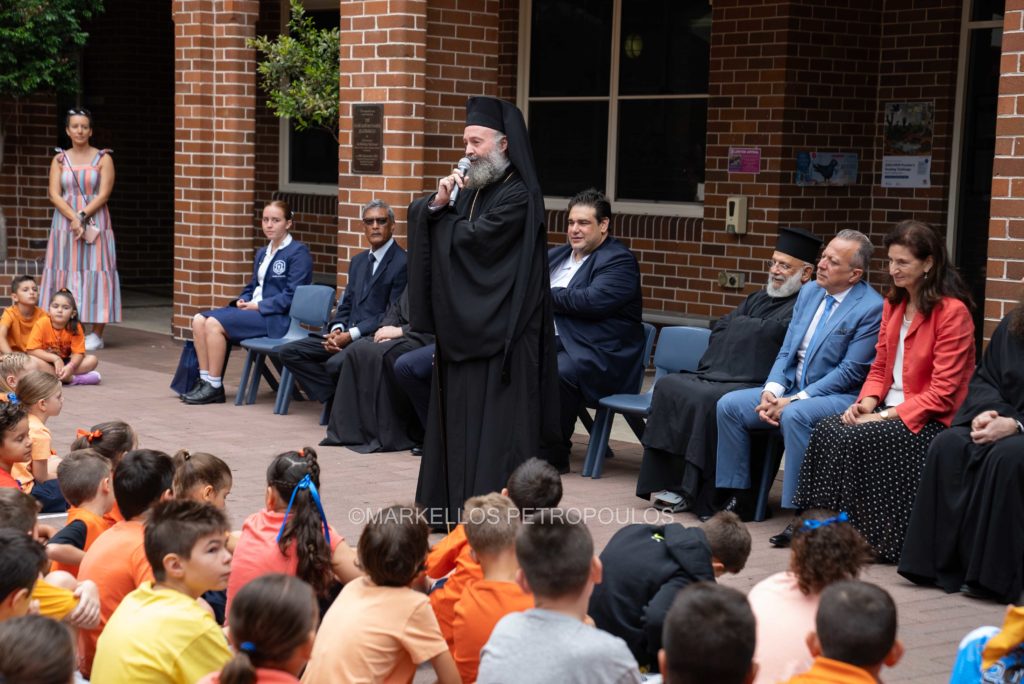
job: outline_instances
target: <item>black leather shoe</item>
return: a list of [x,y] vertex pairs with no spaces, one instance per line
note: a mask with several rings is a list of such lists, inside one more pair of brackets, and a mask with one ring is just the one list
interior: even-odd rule
[[217,403],[225,403],[225,393],[223,385],[218,388],[214,388],[211,384],[204,382],[197,392],[185,396],[183,400],[186,404],[193,405],[201,405]]
[[416,457],[422,457],[424,452],[423,451],[423,446],[419,444],[415,444],[410,450],[412,455]]
[[777,548],[788,548],[791,544],[794,528],[793,524],[788,524],[783,531],[769,538],[769,541],[771,545]]
[[179,395],[179,399],[183,401],[188,397],[197,393],[207,383],[200,378],[196,382],[186,393]]

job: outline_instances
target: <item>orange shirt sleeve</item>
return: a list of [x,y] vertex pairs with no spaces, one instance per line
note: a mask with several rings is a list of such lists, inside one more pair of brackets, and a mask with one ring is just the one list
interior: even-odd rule
[[444,538],[432,547],[428,555],[426,565],[426,573],[430,578],[438,579],[445,576],[455,568],[455,562],[464,546],[468,543],[463,525],[459,525]]
[[7,326],[8,336],[15,328],[15,321],[10,307],[7,307],[0,316],[0,326]]
[[52,448],[52,436],[50,430],[41,423],[30,420],[31,460],[47,460],[53,455]]
[[145,555],[144,547],[141,546],[133,552],[131,558],[131,567],[132,577],[136,587],[147,581],[156,581],[152,569]]

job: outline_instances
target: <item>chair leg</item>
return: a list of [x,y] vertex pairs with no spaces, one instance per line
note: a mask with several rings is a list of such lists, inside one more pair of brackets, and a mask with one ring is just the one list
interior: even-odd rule
[[281,370],[279,385],[275,397],[274,414],[281,415],[287,413],[287,402],[284,401],[285,397],[290,395],[294,379],[291,373],[286,367]]
[[628,414],[623,414],[623,416],[637,438],[638,440],[642,440],[646,425],[644,418],[638,415]]
[[254,360],[254,352],[248,351],[244,364],[235,400],[235,406],[243,405],[246,394],[246,389],[249,382],[252,367]]
[[600,407],[596,411],[593,425],[590,431],[588,446],[581,475],[583,477],[590,477],[593,469],[593,462],[597,455],[599,435],[602,433],[604,423],[607,419],[608,410]]
[[281,415],[287,415],[289,410],[290,404],[292,398],[294,382],[294,376],[286,367],[282,374],[277,394],[275,406],[275,413]]
[[608,441],[615,413],[609,409],[601,409],[605,412],[605,416],[601,422],[600,430],[595,430],[596,434],[592,436],[591,443],[596,448],[591,459],[591,466],[589,474],[592,479],[598,479],[602,476],[603,465],[608,447]]
[[255,403],[256,398],[261,378],[266,369],[265,364],[265,355],[258,353],[254,355],[254,367],[246,400],[246,404],[250,405]]

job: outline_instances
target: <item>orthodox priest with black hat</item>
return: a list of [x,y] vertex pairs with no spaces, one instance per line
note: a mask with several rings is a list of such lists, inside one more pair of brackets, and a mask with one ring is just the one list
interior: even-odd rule
[[696,372],[673,374],[660,379],[653,393],[651,411],[643,437],[644,453],[636,493],[642,498],[653,496],[655,506],[675,512],[693,510],[699,515],[711,515],[713,508],[717,439],[716,402],[730,391],[761,385],[767,378],[786,335],[800,288],[810,279],[822,240],[801,228],[781,227],[773,256],[764,264],[768,272],[766,287],[749,295],[741,305],[714,324],[707,349],[700,360]]
[[430,406],[416,496],[434,528],[456,519],[467,497],[502,490],[512,470],[530,457],[543,456],[558,439],[558,391],[548,270],[543,198],[534,168],[528,135],[522,114],[513,104],[488,97],[471,97],[467,103],[464,139],[468,170],[457,169],[439,181],[437,192],[409,205],[410,248],[409,275],[411,329],[436,335],[436,354]]

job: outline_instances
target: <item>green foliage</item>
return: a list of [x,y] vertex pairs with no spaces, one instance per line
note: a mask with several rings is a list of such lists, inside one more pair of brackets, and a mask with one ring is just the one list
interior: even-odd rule
[[82,24],[104,10],[102,0],[0,0],[0,96],[22,97],[39,92],[74,92],[78,87],[76,53],[85,43],[89,34],[82,29]]
[[268,106],[276,116],[290,119],[298,130],[321,128],[328,131],[338,141],[339,53],[340,30],[336,27],[332,29],[318,29],[298,0],[291,0],[291,18],[288,25],[288,32],[273,39],[263,36],[248,41],[248,45],[263,55],[258,64],[261,88],[268,94]]

